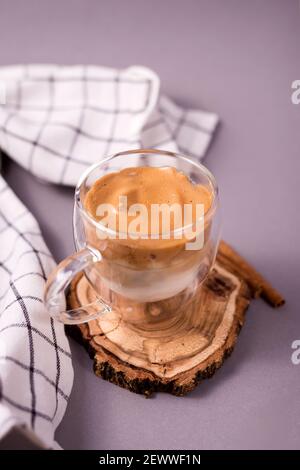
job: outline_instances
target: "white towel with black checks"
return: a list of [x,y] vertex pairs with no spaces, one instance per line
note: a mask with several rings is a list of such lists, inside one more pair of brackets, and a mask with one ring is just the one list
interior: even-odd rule
[[[75,185],[82,172],[90,165],[109,155],[119,151],[143,147],[152,147],[184,153],[196,159],[202,159],[207,149],[218,121],[216,114],[198,110],[184,110],[160,94],[160,83],[156,74],[145,67],[132,67],[122,70],[92,66],[11,66],[0,69],[0,149],[33,174],[50,182],[67,185]],[[55,265],[42,237],[37,223],[0,176],[0,438],[4,436],[12,426],[22,425],[46,446],[54,447],[54,432],[64,413],[73,382],[73,373],[69,346],[62,325],[50,319],[44,308],[42,300],[45,280]]]

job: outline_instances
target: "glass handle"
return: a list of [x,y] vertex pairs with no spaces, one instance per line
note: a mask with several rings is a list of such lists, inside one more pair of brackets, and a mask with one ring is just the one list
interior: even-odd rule
[[44,295],[44,304],[50,316],[63,323],[68,324],[78,324],[86,322],[106,313],[110,311],[110,307],[99,298],[95,301],[87,305],[74,309],[66,310],[66,292],[75,276],[91,264],[99,261],[99,258],[86,247],[78,252],[68,257],[58,264],[58,265],[51,273],[46,283]]

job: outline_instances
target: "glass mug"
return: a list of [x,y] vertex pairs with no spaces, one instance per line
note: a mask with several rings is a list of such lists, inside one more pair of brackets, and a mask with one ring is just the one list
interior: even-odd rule
[[[217,185],[213,175],[201,164],[182,155],[166,151],[150,149],[141,149],[121,152],[91,166],[82,176],[75,190],[73,226],[76,253],[63,260],[50,275],[46,284],[44,297],[45,305],[49,315],[66,324],[75,324],[86,322],[113,311],[118,313],[124,322],[136,329],[156,331],[166,328],[171,324],[183,324],[181,319],[190,312],[195,312],[201,291],[201,285],[206,278],[214,262],[220,237],[220,216]],[[84,200],[87,193],[96,180],[111,172],[117,172],[123,169],[146,166],[157,167],[173,167],[187,175],[192,183],[204,185],[210,192],[212,199],[211,205],[204,217],[202,247],[196,250],[182,250],[182,243],[175,251],[164,246],[161,239],[150,240],[151,248],[141,248],[134,239],[120,239],[120,233],[112,233],[112,229],[93,218],[85,209]],[[66,310],[66,294],[74,277],[82,271],[95,293],[96,300],[88,304],[75,309]]]

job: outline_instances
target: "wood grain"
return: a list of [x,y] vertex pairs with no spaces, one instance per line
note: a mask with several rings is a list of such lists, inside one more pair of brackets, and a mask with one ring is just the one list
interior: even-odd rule
[[[221,242],[215,265],[208,277],[197,293],[196,300],[187,304],[182,302],[182,293],[170,299],[146,305],[141,312],[135,312],[135,317],[147,319],[146,326],[137,322],[129,323],[122,318],[122,299],[114,299],[119,308],[100,318],[81,325],[67,327],[69,333],[85,345],[94,361],[94,370],[96,375],[133,392],[143,394],[148,397],[153,393],[160,391],[182,396],[194,389],[203,379],[211,377],[233,350],[239,332],[245,321],[245,314],[251,298],[262,295],[274,306],[282,305],[284,299],[242,258],[225,242]],[[96,299],[95,293],[84,276],[80,275],[73,282],[68,299],[69,307],[74,308],[89,303]]]

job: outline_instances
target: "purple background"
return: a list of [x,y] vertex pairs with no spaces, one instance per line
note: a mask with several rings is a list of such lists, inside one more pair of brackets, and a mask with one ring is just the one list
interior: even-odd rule
[[[40,62],[68,64],[91,63],[119,67],[140,64],[152,67],[161,77],[163,90],[184,106],[203,107],[218,113],[222,122],[205,161],[219,181],[224,215],[224,238],[232,244],[285,294],[288,304],[280,310],[273,310],[260,300],[252,304],[234,353],[212,380],[204,383],[186,398],[176,398],[162,393],[149,401],[94,377],[92,363],[83,349],[71,340],[75,373],[75,381],[67,412],[57,432],[57,440],[64,448],[145,449],[163,448],[167,449],[300,448],[300,367],[291,363],[291,341],[300,338],[299,296],[300,262],[299,236],[300,224],[299,208],[300,140],[300,107],[291,103],[291,81],[300,78],[299,50],[300,28],[298,0],[226,0],[186,0],[66,1],[0,0],[0,64]],[[73,251],[71,224],[72,190],[42,184],[15,164],[7,161],[4,168],[4,177],[37,218],[49,247],[58,261]]]

